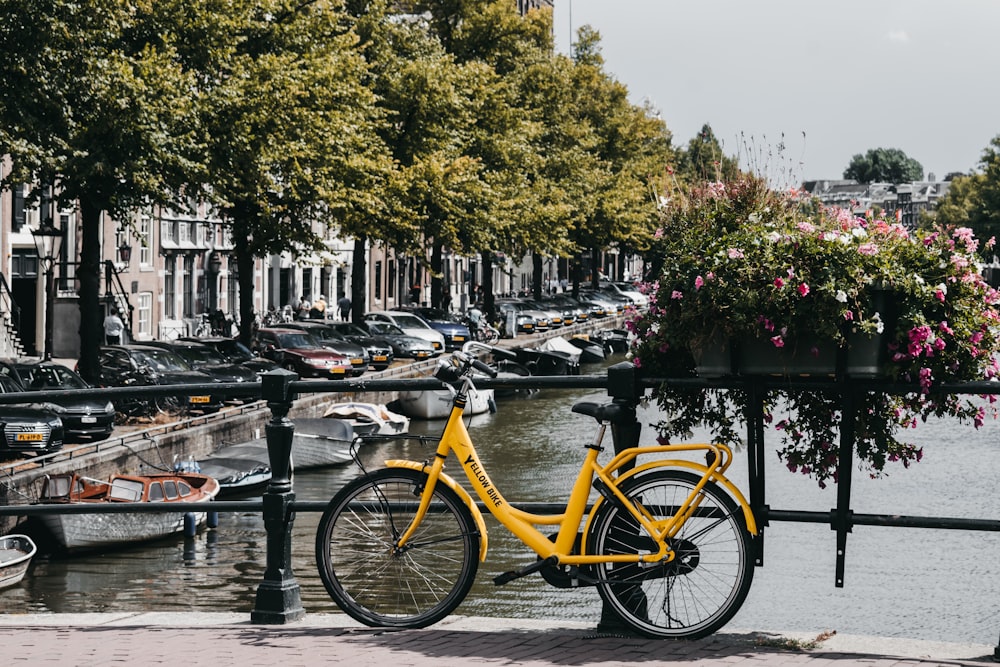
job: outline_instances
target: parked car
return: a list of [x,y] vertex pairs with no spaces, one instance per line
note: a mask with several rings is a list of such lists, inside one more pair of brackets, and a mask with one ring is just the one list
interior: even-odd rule
[[[0,409],[0,424],[2,424],[2,437],[0,437],[0,458],[7,458],[17,454],[32,453],[43,454],[57,451],[63,447],[64,428],[60,417],[53,411],[38,404],[1,404]],[[25,391],[16,381],[7,375],[0,375],[0,393],[11,393]]]
[[435,354],[441,354],[445,348],[445,341],[444,336],[419,317],[413,314],[399,311],[374,311],[365,314],[364,319],[368,321],[377,321],[394,325],[408,335],[422,338],[431,344]]
[[178,341],[191,341],[198,342],[211,347],[218,351],[227,362],[244,365],[259,375],[279,367],[277,363],[271,360],[255,355],[252,350],[236,338],[216,337],[181,337]]
[[395,310],[415,314],[443,335],[446,349],[458,349],[471,339],[471,333],[469,327],[463,323],[454,315],[442,309],[430,307],[414,306],[401,306]]
[[[144,344],[163,348],[173,351],[187,362],[193,369],[206,373],[219,383],[256,383],[259,379],[258,374],[250,368],[241,364],[228,362],[215,348],[199,342],[179,341],[151,341]],[[230,397],[230,400],[244,401],[259,398],[259,392],[255,389],[239,396]]]
[[[96,441],[108,438],[114,432],[115,406],[109,400],[89,397],[73,397],[45,400],[42,406],[56,413],[63,423],[65,442]],[[48,361],[24,360],[0,360],[0,374],[11,376],[24,391],[51,391],[87,389],[92,387],[72,370],[62,365]]]
[[388,322],[376,320],[366,320],[360,326],[373,338],[385,340],[391,347],[395,357],[400,358],[423,359],[435,356],[438,352],[434,348],[430,342],[425,339],[406,334],[397,326]]
[[610,316],[623,313],[626,307],[633,304],[630,298],[620,294],[596,290],[580,290],[580,299],[586,301],[599,304],[604,307],[606,315]]
[[329,349],[348,358],[351,364],[351,376],[359,376],[369,369],[369,360],[365,348],[355,343],[348,341],[336,334],[326,321],[320,320],[305,320],[286,324],[283,328],[302,330],[312,335],[320,344]]
[[546,331],[550,327],[545,313],[525,307],[522,303],[515,300],[496,300],[495,306],[501,325],[508,336],[515,332],[510,332],[509,320],[512,313],[515,320],[514,326],[517,333],[534,333],[538,331]]
[[601,290],[610,293],[618,294],[629,298],[634,306],[638,308],[646,308],[649,304],[649,297],[641,292],[637,286],[633,283],[625,281],[610,281],[600,283]]
[[366,354],[369,360],[369,365],[373,370],[380,371],[389,367],[394,360],[395,355],[393,348],[387,340],[369,334],[367,330],[350,322],[335,322],[331,321],[327,323],[334,335],[344,340],[360,345],[366,350]]
[[278,363],[284,368],[298,373],[301,377],[342,378],[351,374],[352,370],[350,361],[347,357],[321,345],[315,338],[305,331],[281,327],[258,329],[254,339],[254,347],[261,355]]
[[[98,355],[100,384],[108,387],[127,386],[176,385],[207,384],[217,382],[211,375],[194,369],[173,351],[151,345],[130,344],[101,347]],[[187,410],[201,413],[216,412],[224,406],[220,396],[209,393],[189,394],[183,391],[176,395],[157,397],[151,401],[138,398],[131,407],[123,401],[116,401],[116,407],[126,412],[136,411],[138,404],[146,403],[155,407],[158,411],[169,414],[176,414]]]

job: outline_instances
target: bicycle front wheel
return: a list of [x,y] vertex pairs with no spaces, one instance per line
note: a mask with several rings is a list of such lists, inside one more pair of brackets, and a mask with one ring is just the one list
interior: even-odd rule
[[321,578],[329,594],[344,612],[365,625],[415,628],[426,627],[444,618],[460,604],[473,584],[478,567],[480,536],[470,510],[453,490],[442,484],[436,485],[430,509],[404,548],[397,548],[398,539],[411,523],[427,479],[425,472],[389,467],[361,477],[350,483],[334,496],[320,520],[316,541],[316,556]]
[[[670,543],[676,557],[669,563],[651,565],[608,563],[597,565],[598,590],[605,603],[629,626],[644,635],[659,638],[700,638],[717,631],[735,615],[745,599],[753,578],[752,540],[741,508],[720,486],[710,481],[702,490],[696,502],[696,509]],[[700,475],[678,470],[652,470],[623,482],[621,489],[634,505],[643,507],[659,520],[673,516],[700,480]],[[598,556],[657,552],[657,544],[619,503],[607,502],[602,505],[594,519],[587,543],[589,552]]]

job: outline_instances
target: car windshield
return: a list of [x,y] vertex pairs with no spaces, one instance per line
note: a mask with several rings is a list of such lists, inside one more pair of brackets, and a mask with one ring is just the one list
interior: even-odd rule
[[351,336],[367,336],[368,332],[356,325],[351,323],[342,323],[334,325],[336,331],[342,335]]
[[207,346],[185,346],[176,348],[176,352],[186,360],[190,364],[194,366],[203,365],[223,365],[227,363],[226,359],[215,349]]
[[403,335],[403,331],[395,325],[383,322],[373,321],[369,321],[368,325],[371,332],[378,335]]
[[397,326],[401,328],[430,328],[428,324],[418,317],[411,315],[394,313],[392,316]]
[[318,327],[310,327],[307,331],[308,334],[319,340],[327,340],[331,338],[333,333],[329,327],[323,326]]
[[227,340],[219,342],[216,348],[223,356],[229,360],[236,362],[241,362],[251,360],[255,357],[250,349],[241,342],[237,340]]
[[284,349],[307,348],[311,348],[320,347],[316,341],[308,333],[302,332],[300,333],[286,333],[278,334],[277,338],[280,347]]
[[156,372],[165,372],[188,371],[192,370],[185,360],[173,352],[165,349],[150,349],[148,350],[139,350],[135,351],[135,358],[140,364],[144,364]]
[[89,388],[88,384],[70,369],[59,365],[42,365],[22,366],[17,369],[19,374],[24,380],[27,389],[34,390],[51,388],[64,389],[82,389]]
[[5,393],[19,392],[24,390],[17,384],[17,382],[7,375],[0,375],[0,392]]

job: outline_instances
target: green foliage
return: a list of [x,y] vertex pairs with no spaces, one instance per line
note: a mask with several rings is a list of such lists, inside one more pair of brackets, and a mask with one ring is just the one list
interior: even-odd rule
[[844,179],[853,179],[861,183],[881,182],[894,184],[905,183],[922,180],[924,173],[922,165],[917,161],[908,157],[902,150],[894,149],[877,148],[868,150],[864,155],[856,154],[851,160],[843,175]]
[[[1000,234],[1000,135],[992,139],[989,145],[983,152],[979,165],[981,170],[967,176],[956,176],[951,182],[949,190],[939,201],[932,217],[938,224],[971,228],[977,237],[983,239],[997,238]],[[994,249],[985,247],[980,249],[987,258],[992,257]]]
[[685,150],[679,152],[677,164],[677,176],[692,183],[708,181],[726,181],[735,179],[740,172],[735,158],[725,155],[722,147],[715,135],[710,125],[706,123],[697,136],[693,137],[688,143]]

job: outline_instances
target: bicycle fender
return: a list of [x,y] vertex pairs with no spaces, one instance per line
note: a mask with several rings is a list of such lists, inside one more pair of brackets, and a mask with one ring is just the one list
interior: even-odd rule
[[[709,469],[705,465],[683,460],[663,460],[654,461],[638,466],[617,478],[619,483],[640,473],[657,468],[685,468],[693,471],[700,475],[704,475]],[[744,514],[748,532],[755,537],[759,534],[755,518],[748,502],[736,486],[727,478],[722,475],[712,479],[729,492],[742,509]],[[601,504],[606,499],[599,494],[588,516],[584,530],[584,534],[589,534],[591,522]]]
[[[484,562],[486,557],[488,545],[488,536],[484,519],[478,507],[466,490],[462,487],[450,476],[441,471],[438,480],[455,492],[468,507],[475,521],[480,533],[480,562]],[[422,472],[427,472],[427,466],[418,462],[406,460],[394,460],[385,460],[385,465],[390,468],[405,468]]]

